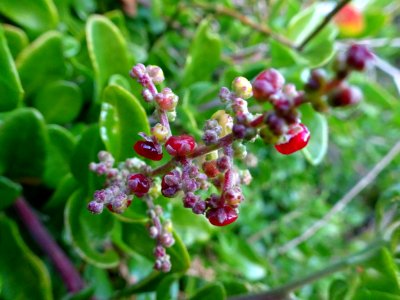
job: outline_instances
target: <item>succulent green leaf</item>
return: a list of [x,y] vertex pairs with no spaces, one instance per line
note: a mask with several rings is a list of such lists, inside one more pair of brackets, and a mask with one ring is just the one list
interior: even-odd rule
[[110,20],[103,16],[97,15],[89,17],[86,27],[86,34],[89,56],[94,70],[95,80],[96,99],[100,99],[101,94],[108,82],[110,77],[115,74],[119,74],[128,77],[129,71],[131,67],[129,64],[129,58],[127,44],[122,34],[116,25],[113,24]]
[[308,161],[313,165],[317,165],[322,162],[323,159],[327,152],[328,146],[328,138],[329,132],[326,117],[314,111],[310,105],[303,105],[301,110],[302,114],[302,122],[309,130],[311,135],[310,140],[306,148],[302,151]]
[[6,208],[12,204],[21,193],[22,189],[21,185],[5,177],[1,176],[0,177],[0,210]]
[[178,299],[179,289],[179,281],[178,283],[180,276],[179,274],[172,274],[168,276],[167,276],[161,280],[157,287],[156,294],[156,298],[157,300],[161,300]]
[[17,107],[20,103],[22,99],[24,93],[22,87],[13,58],[9,49],[3,27],[0,25],[0,68],[1,72],[0,81],[0,112],[4,111],[8,111],[13,109]]
[[48,128],[49,141],[48,146],[46,163],[44,175],[43,177],[44,181],[49,187],[56,188],[59,183],[64,177],[66,174],[70,173],[70,161],[71,157],[75,144],[75,138],[69,131],[62,127],[57,125],[49,125]]
[[33,1],[29,0],[20,0],[16,1],[8,0],[2,0],[0,3],[0,13],[24,28],[32,35],[36,36],[48,30],[55,29],[58,23],[58,16],[56,8],[52,0],[37,0]]
[[64,78],[66,68],[63,54],[62,43],[62,36],[59,32],[49,31],[42,35],[21,52],[16,61],[17,67],[22,83],[22,84],[28,96],[41,88],[47,83],[55,80]]
[[210,20],[203,20],[200,24],[196,32],[191,45],[183,73],[182,82],[182,86],[188,86],[195,82],[204,81],[209,81],[213,73],[218,66],[221,60],[222,45],[221,38],[217,34],[212,31]]
[[88,211],[86,207],[89,199],[85,196],[85,192],[81,189],[80,189],[71,195],[65,208],[65,227],[75,249],[82,259],[95,266],[101,268],[112,268],[119,264],[119,258],[117,253],[115,250],[111,249],[106,250],[106,245],[109,241],[110,235],[114,225],[115,220],[111,214],[106,211],[99,215],[93,215]]
[[138,134],[139,132],[143,132],[149,135],[150,129],[145,110],[137,99],[131,94],[123,88],[117,85],[110,85],[104,90],[103,99],[100,116],[100,129],[101,137],[108,151],[111,152],[116,159],[116,161],[122,161],[130,157],[134,156],[134,152],[132,148],[135,142],[142,138]]
[[226,292],[222,284],[218,283],[213,283],[205,286],[199,290],[198,291],[194,296],[189,299],[192,300],[205,300],[210,299],[221,300],[226,299]]
[[44,171],[48,138],[47,132],[43,118],[37,110],[30,108],[21,108],[8,113],[0,127],[0,172],[13,179],[24,180],[32,180],[36,181],[40,179]]
[[17,27],[7,24],[3,24],[4,31],[7,42],[9,48],[13,58],[15,59],[18,55],[29,43],[28,37],[27,36],[25,32],[21,29]]
[[65,124],[73,121],[79,115],[83,102],[82,93],[78,85],[72,82],[64,81],[56,81],[49,84],[39,91],[34,100],[34,106],[41,112],[47,123]]
[[5,300],[24,299],[38,299],[49,300],[53,299],[51,291],[51,284],[49,275],[44,263],[31,251],[22,239],[16,224],[5,216],[1,214],[0,219],[0,282],[2,283],[0,291],[0,297]]

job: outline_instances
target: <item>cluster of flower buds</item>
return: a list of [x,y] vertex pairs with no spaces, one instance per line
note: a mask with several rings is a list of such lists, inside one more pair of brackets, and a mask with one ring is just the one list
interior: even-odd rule
[[[226,226],[237,220],[239,206],[244,199],[240,185],[250,183],[251,176],[248,170],[239,170],[234,164],[234,158],[251,160],[251,155],[247,155],[246,144],[260,136],[266,144],[272,144],[279,153],[289,155],[306,147],[310,138],[310,131],[300,120],[299,106],[305,103],[311,103],[316,110],[323,111],[328,104],[334,107],[357,103],[361,97],[358,89],[345,85],[344,80],[352,70],[363,71],[370,63],[373,56],[365,47],[354,45],[345,53],[339,57],[336,66],[336,77],[330,81],[322,70],[314,70],[305,86],[305,91],[297,91],[293,84],[285,84],[285,80],[280,72],[274,69],[265,70],[256,76],[252,83],[244,77],[238,77],[233,80],[231,88],[222,87],[218,96],[225,108],[217,111],[205,122],[202,142],[197,143],[193,136],[187,134],[179,135],[172,135],[169,122],[175,118],[175,109],[179,98],[168,87],[159,92],[155,86],[164,80],[163,72],[158,66],[135,65],[130,74],[143,88],[142,94],[145,101],[155,104],[155,115],[158,122],[152,127],[150,135],[139,133],[142,138],[133,145],[133,150],[141,157],[154,161],[163,160],[165,150],[171,158],[168,162],[154,169],[137,158],[129,159],[115,167],[113,157],[103,150],[99,154],[99,163],[90,163],[90,169],[99,175],[105,175],[106,179],[105,188],[96,192],[93,200],[88,205],[89,211],[96,214],[101,213],[105,205],[112,213],[122,213],[130,204],[134,196],[141,198],[147,204],[149,220],[149,234],[156,242],[154,253],[156,260],[154,268],[161,271],[169,271],[172,265],[165,249],[173,245],[172,224],[168,221],[161,223],[162,209],[153,202],[160,194],[166,198],[181,197],[184,207],[190,209],[196,214],[203,214],[214,226]],[[252,114],[248,108],[248,100],[252,97],[261,104],[268,102],[272,108],[260,114]],[[206,194],[212,184],[212,193]]]
[[305,85],[305,89],[306,93],[305,97],[313,106],[316,111],[325,112],[331,107],[345,107],[357,104],[362,100],[362,93],[359,88],[349,85],[345,80],[352,71],[363,71],[369,68],[373,60],[373,55],[367,47],[363,45],[352,45],[344,52],[339,53],[335,60],[333,68],[335,75],[330,81],[326,72],[321,69],[314,69],[311,73],[307,83]]

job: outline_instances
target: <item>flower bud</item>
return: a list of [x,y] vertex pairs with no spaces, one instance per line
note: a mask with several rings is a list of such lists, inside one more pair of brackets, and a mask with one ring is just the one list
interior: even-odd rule
[[245,99],[247,99],[251,97],[253,93],[251,83],[244,77],[237,77],[233,80],[232,85],[232,89],[238,97]]
[[165,142],[169,134],[169,132],[167,128],[161,124],[159,123],[157,123],[151,130],[153,136],[160,142]]
[[178,96],[174,94],[170,88],[164,88],[161,93],[159,93],[155,95],[155,99],[160,109],[167,111],[173,111],[177,105],[179,98]]
[[160,67],[152,65],[148,65],[150,66],[147,66],[146,70],[148,74],[152,80],[154,84],[159,84],[163,82],[165,78],[162,70]]

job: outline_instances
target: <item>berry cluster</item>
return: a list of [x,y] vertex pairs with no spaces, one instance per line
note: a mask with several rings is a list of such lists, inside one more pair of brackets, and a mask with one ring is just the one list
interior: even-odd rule
[[[149,234],[156,242],[154,253],[156,259],[155,270],[167,271],[172,267],[165,249],[173,245],[172,225],[168,220],[162,222],[162,209],[153,202],[160,194],[167,198],[181,196],[184,207],[189,209],[195,214],[203,214],[214,226],[225,226],[237,221],[239,205],[245,200],[240,185],[250,183],[251,176],[248,170],[239,170],[234,163],[234,158],[247,159],[246,144],[260,137],[266,144],[272,144],[279,153],[289,155],[306,147],[310,138],[310,132],[300,119],[299,106],[309,102],[318,111],[325,111],[327,106],[346,106],[360,101],[361,95],[358,89],[348,86],[344,81],[350,72],[364,70],[371,62],[372,54],[363,46],[354,45],[345,53],[340,55],[335,66],[336,76],[329,82],[323,70],[313,70],[304,91],[297,91],[294,85],[285,83],[284,77],[276,69],[269,69],[258,74],[252,83],[244,77],[235,78],[230,89],[222,87],[218,96],[225,107],[214,113],[210,119],[205,122],[202,141],[197,142],[191,134],[172,135],[169,122],[175,120],[176,114],[175,109],[179,99],[168,87],[159,92],[155,86],[164,80],[163,71],[158,67],[139,64],[134,66],[130,74],[143,88],[142,95],[145,101],[154,104],[157,123],[152,127],[150,136],[143,133],[138,133],[142,138],[133,145],[133,150],[141,157],[154,161],[161,161],[164,156],[164,148],[170,157],[168,162],[154,169],[142,161],[136,158],[129,159],[114,168],[114,160],[110,154],[104,151],[99,153],[99,163],[90,163],[90,169],[98,174],[106,176],[106,188],[96,192],[88,207],[89,211],[96,214],[101,213],[105,205],[112,213],[122,213],[131,203],[134,196],[142,198],[148,207],[149,225]],[[253,98],[261,104],[268,102],[272,108],[259,114],[252,114],[248,108],[248,99]]]

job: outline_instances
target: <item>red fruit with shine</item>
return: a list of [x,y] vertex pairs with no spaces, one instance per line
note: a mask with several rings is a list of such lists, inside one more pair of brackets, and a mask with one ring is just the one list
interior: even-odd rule
[[138,197],[142,197],[146,194],[148,193],[151,184],[150,181],[145,175],[139,173],[137,174],[132,174],[128,179],[128,186],[133,194],[134,194]]
[[193,151],[196,146],[196,143],[193,137],[189,135],[181,135],[179,136],[172,136],[166,141],[165,146],[168,153],[173,156],[185,156],[189,154]]
[[280,90],[283,86],[285,81],[283,76],[277,70],[273,69],[269,69],[260,73],[255,79],[252,84],[253,91],[253,95],[256,100],[263,102],[269,100],[270,96],[274,94]]
[[291,154],[304,148],[308,144],[310,137],[310,133],[307,127],[300,123],[294,125],[290,127],[287,133],[288,139],[284,142],[275,145],[276,150],[282,154],[287,155]]
[[206,216],[209,221],[209,222],[215,226],[225,226],[230,224],[236,221],[238,217],[238,215],[235,209],[230,206],[226,205],[222,207],[212,208],[207,211]]
[[153,142],[148,141],[144,141],[140,140],[142,141],[137,141],[133,147],[137,154],[151,160],[158,161],[162,159],[163,158],[163,154],[159,152],[159,151]]

